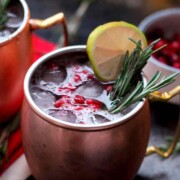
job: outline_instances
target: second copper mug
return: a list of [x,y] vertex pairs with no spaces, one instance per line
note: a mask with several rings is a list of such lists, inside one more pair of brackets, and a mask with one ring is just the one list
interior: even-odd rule
[[[23,80],[26,72],[28,68],[32,62],[33,49],[32,44],[32,30],[37,29],[44,29],[52,26],[56,24],[61,23],[63,27],[65,39],[64,43],[66,46],[67,40],[67,32],[65,19],[63,13],[59,13],[47,19],[43,20],[34,19],[30,19],[30,12],[28,8],[27,4],[25,0],[18,0],[19,5],[23,15],[23,19],[21,24],[19,28],[5,39],[0,42],[0,86],[1,84],[0,93],[0,122],[4,121],[16,113],[19,109],[22,103],[23,97]],[[13,1],[9,4],[11,5],[18,2]]]

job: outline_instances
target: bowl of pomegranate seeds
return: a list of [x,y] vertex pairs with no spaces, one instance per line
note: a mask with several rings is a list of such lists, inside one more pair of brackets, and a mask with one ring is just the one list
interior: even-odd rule
[[[149,80],[155,72],[160,71],[164,74],[167,75],[174,73],[179,73],[176,77],[176,81],[170,85],[162,89],[161,91],[170,91],[174,88],[178,86],[180,86],[180,8],[169,8],[171,9],[166,9],[159,11],[156,12],[148,16],[140,23],[139,27],[145,34],[147,38],[149,44],[153,41],[160,38],[160,39],[156,44],[154,47],[154,51],[164,45],[166,45],[167,46],[157,52],[152,56],[150,58],[148,62],[148,63],[144,69],[146,76],[147,76]],[[168,102],[172,103],[179,104],[179,100],[178,95]]]

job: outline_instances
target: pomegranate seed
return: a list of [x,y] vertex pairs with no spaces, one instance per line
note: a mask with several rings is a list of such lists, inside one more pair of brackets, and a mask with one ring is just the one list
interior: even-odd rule
[[82,81],[81,77],[77,74],[74,76],[74,81],[77,82]]
[[69,83],[67,87],[58,87],[58,91],[64,91],[65,90],[66,91],[71,90],[75,90],[77,88],[73,86]]
[[180,42],[175,40],[176,41],[174,41],[168,46],[171,48],[175,50],[180,50]]
[[91,107],[95,110],[100,109],[100,106],[96,104],[93,104]]
[[69,89],[68,89],[65,87],[59,87],[58,90],[59,91],[61,92],[62,91],[67,93],[70,92]]
[[172,62],[174,63],[180,61],[180,57],[175,53],[174,53],[171,58]]
[[86,105],[87,104],[89,105],[94,104],[94,100],[90,99],[87,99],[86,101]]
[[67,92],[72,91],[76,89],[76,87],[70,86],[71,87],[67,86],[69,87],[60,87],[59,86],[58,91],[63,91]]
[[180,69],[180,62],[175,62],[174,64],[173,62],[173,67],[179,69]]
[[94,77],[92,74],[89,74],[87,77],[87,79],[91,80],[95,78]]
[[154,54],[151,55],[155,58],[158,58],[158,52],[157,52]]
[[168,65],[168,62],[167,61],[164,57],[160,56],[162,57],[158,57],[159,62],[160,62],[164,64]]
[[61,99],[64,100],[65,103],[71,103],[71,98],[68,96],[65,95],[61,96]]
[[84,104],[85,100],[85,98],[83,96],[77,95],[74,97],[74,101],[79,104]]
[[102,102],[95,100],[94,103],[100,107],[103,105]]
[[[166,35],[163,31],[162,34],[161,32],[162,36],[158,36],[163,38],[153,46],[155,50],[166,44],[168,44],[167,46],[160,51],[152,55],[158,60],[158,61],[164,64],[172,66],[179,69],[180,63],[180,33],[176,33],[172,34],[171,38],[169,38],[167,39]],[[152,34],[147,34],[148,39],[148,43],[149,43],[154,40],[158,38],[159,37],[155,38],[155,37],[157,34],[156,30],[154,28],[154,31],[150,33]]]
[[91,99],[87,99],[86,102],[86,104],[91,105],[92,105],[95,106],[93,105],[100,107],[102,106],[102,103],[100,101]]
[[67,87],[67,89],[71,90],[75,90],[77,88],[73,86],[71,86],[73,85],[69,83]]
[[172,49],[170,49],[166,48],[161,51],[162,53],[162,55],[164,55],[170,58],[172,57],[172,55],[176,52]]
[[155,49],[157,49],[161,47],[162,47],[162,46],[167,44],[167,41],[165,39],[161,39],[161,40],[157,42],[154,46]]
[[87,74],[89,72],[87,70],[83,70],[82,72],[83,74]]
[[105,87],[107,92],[108,94],[112,89],[112,85],[108,85]]
[[85,109],[81,106],[77,106],[79,107],[74,108],[74,110],[81,110]]
[[62,99],[57,100],[54,104],[54,105],[57,109],[58,108],[62,106],[64,103],[65,105],[65,101]]

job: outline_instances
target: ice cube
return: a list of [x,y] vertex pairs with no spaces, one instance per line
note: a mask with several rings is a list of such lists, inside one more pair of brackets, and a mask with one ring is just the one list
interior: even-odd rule
[[36,105],[42,109],[46,109],[52,107],[53,107],[53,105],[55,101],[55,96],[50,92],[38,89],[39,88],[32,88],[31,90],[31,94],[34,101]]
[[94,115],[95,119],[95,121],[94,119],[95,123],[99,124],[109,122],[111,121],[107,118],[101,115],[96,114]]
[[65,68],[61,67],[56,68],[58,69],[50,69],[42,71],[41,77],[42,81],[44,81],[46,83],[52,83],[59,84],[64,81],[67,75]]
[[0,31],[0,38],[1,36],[3,40],[4,39],[11,35],[11,30],[7,28]]
[[51,115],[51,116],[60,120],[65,121],[71,123],[76,123],[76,116],[73,114],[74,113],[68,110],[60,110],[56,109],[58,110],[54,109],[56,110],[49,110],[49,115]]
[[128,114],[128,113],[134,109],[137,105],[139,103],[135,103],[131,105],[124,109],[121,113],[124,115]]
[[22,17],[18,15],[16,15],[16,12],[8,12],[7,14],[8,20],[6,24],[6,27],[13,28],[17,28],[21,26],[22,21]]
[[103,91],[103,85],[99,82],[96,80],[90,80],[88,81],[83,85],[78,88],[76,88],[78,89],[74,92],[81,95],[85,97],[97,97],[101,95]]
[[16,3],[8,7],[7,12],[8,22],[7,20],[6,26],[12,28],[19,28],[17,27],[21,26],[21,24],[23,20],[24,15],[23,14],[22,8],[19,7],[19,4]]

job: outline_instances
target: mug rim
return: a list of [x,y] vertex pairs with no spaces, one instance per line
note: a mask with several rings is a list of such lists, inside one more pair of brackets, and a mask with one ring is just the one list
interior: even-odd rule
[[[37,60],[37,61],[33,63],[27,72],[24,81],[24,89],[25,99],[28,104],[33,111],[44,120],[52,124],[69,129],[86,131],[88,130],[92,131],[93,130],[98,130],[110,128],[124,123],[127,121],[141,110],[144,105],[146,101],[146,97],[136,105],[135,108],[125,115],[117,119],[110,122],[103,123],[92,125],[82,125],[70,123],[59,119],[57,119],[49,115],[44,112],[36,105],[31,96],[29,88],[30,82],[30,80],[35,70],[43,63],[54,57],[58,56],[62,54],[73,52],[85,52],[86,50],[86,46],[84,45],[72,45],[74,46],[70,46],[54,50],[52,52],[48,53]],[[146,78],[142,74],[144,83],[145,84],[147,83]]]
[[[161,10],[158,11],[151,14],[146,17],[140,22],[139,26],[138,26],[140,30],[144,33],[146,33],[146,32],[151,25],[157,20],[162,18],[163,17],[167,17],[171,15],[177,15],[177,13],[180,17],[180,8],[176,7],[178,8],[169,8]],[[172,72],[176,72],[179,73],[180,71],[179,69],[172,67],[168,65],[162,63],[157,60],[152,55],[150,59],[151,61],[151,62],[157,66],[159,66],[167,70]]]
[[1,43],[0,41],[0,46],[5,44],[12,40],[16,37],[22,32],[26,25],[30,17],[30,14],[28,6],[25,0],[18,0],[22,6],[22,8],[24,12],[23,20],[21,24],[16,30],[16,31],[11,34],[7,37],[2,39]]

